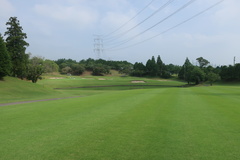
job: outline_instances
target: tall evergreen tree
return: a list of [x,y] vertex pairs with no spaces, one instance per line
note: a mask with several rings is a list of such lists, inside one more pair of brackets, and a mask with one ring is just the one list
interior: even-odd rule
[[26,47],[30,45],[24,40],[27,38],[27,34],[22,32],[23,28],[20,25],[19,20],[17,20],[17,17],[10,17],[8,22],[5,24],[9,27],[7,27],[7,31],[5,32],[5,36],[7,36],[6,41],[6,45],[8,50],[11,57],[12,65],[12,73],[14,77],[18,77],[22,79],[26,76],[28,59],[29,57],[26,53],[25,55]]
[[191,75],[192,71],[194,67],[190,62],[188,58],[186,58],[185,62],[180,71],[178,77],[183,80],[187,81],[188,83],[189,84],[192,78]]
[[163,68],[164,65],[159,55],[158,54],[157,61],[157,70],[158,76],[162,77],[163,73],[163,70],[164,66]]
[[5,76],[10,74],[11,64],[10,57],[8,52],[4,41],[2,36],[1,35],[0,33],[0,79],[1,79]]
[[152,56],[152,59],[149,59],[146,64],[147,75],[148,74],[150,76],[157,76],[157,66],[154,56]]

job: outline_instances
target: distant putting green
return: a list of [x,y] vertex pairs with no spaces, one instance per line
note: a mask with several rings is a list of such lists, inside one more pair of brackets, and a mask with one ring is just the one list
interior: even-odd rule
[[[239,148],[240,148],[240,86],[214,86],[212,87],[195,87],[187,88],[175,87],[170,87],[130,90],[102,90],[100,94],[89,94],[89,96],[69,99],[8,106],[0,107],[0,159],[23,160],[81,160],[79,159],[116,160],[157,160],[161,159],[166,160],[237,160],[240,156]],[[81,93],[81,89],[73,91]],[[50,85],[49,82],[45,81],[45,85]],[[69,95],[72,91],[67,91]],[[96,91],[90,90],[89,93]]]

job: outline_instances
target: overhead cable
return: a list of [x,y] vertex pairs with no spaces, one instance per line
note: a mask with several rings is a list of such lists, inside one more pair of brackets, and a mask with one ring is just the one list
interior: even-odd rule
[[113,51],[125,49],[138,45],[150,40],[155,38],[170,31],[171,30],[176,28],[182,25],[203,14],[209,10],[215,7],[224,1],[225,0],[222,0],[218,2],[205,9],[189,18],[174,26],[169,28],[162,32],[154,36],[152,36],[152,37],[142,41],[129,46],[116,49],[110,49],[108,50]]
[[119,42],[119,44],[114,46],[108,49],[110,49],[110,50],[120,46],[134,39],[148,31],[162,23],[176,14],[185,8],[190,5],[195,1],[197,0],[191,0],[185,4],[174,12],[169,15],[168,16],[164,18],[160,21],[147,29],[136,35],[121,42]]
[[106,36],[105,34],[104,37],[108,37],[114,33],[118,31],[128,24],[128,23],[134,19],[146,9],[156,0],[151,0],[153,1],[149,1],[151,2],[149,3],[141,10],[134,16],[125,23],[115,30],[110,33],[109,32]]
[[111,39],[111,40],[115,38],[116,40],[116,36],[118,38],[123,36],[124,35],[125,35],[137,27],[142,24],[149,19],[159,12],[161,11],[173,2],[176,0],[170,0],[168,1],[163,5],[160,7],[154,12],[146,18],[131,28],[124,32],[119,34],[112,38]]

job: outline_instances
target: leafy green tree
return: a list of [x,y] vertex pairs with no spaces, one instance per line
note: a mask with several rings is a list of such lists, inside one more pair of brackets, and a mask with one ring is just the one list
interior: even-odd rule
[[58,72],[59,68],[59,67],[54,61],[50,60],[45,60],[43,63],[44,73],[49,73]]
[[240,81],[240,64],[238,63],[233,66],[232,65],[226,66],[221,66],[220,69],[220,75],[222,80],[227,81]]
[[166,70],[169,71],[169,72],[171,75],[176,74],[177,75],[181,69],[181,66],[176,65],[172,64],[167,64],[169,65],[165,65]]
[[207,79],[210,83],[211,87],[213,84],[213,83],[221,79],[219,75],[213,72],[209,72],[207,75]]
[[101,64],[97,64],[93,67],[93,71],[92,74],[96,76],[101,76],[105,74],[109,74],[110,72],[110,67],[106,65]]
[[73,64],[71,70],[72,68],[72,72],[70,72],[74,75],[80,75],[85,71],[85,67],[81,64]]
[[27,79],[32,81],[34,83],[38,82],[37,81],[40,77],[44,71],[43,64],[44,62],[42,58],[36,57],[34,57],[30,59],[29,62],[27,72],[28,70],[27,75]]
[[228,66],[221,66],[221,70],[220,75],[222,80],[227,81],[231,81],[235,80],[235,72],[234,74],[235,71],[234,66],[230,65]]
[[119,72],[119,73],[128,75],[132,72],[133,66],[132,64],[119,64],[119,70],[118,68]]
[[8,52],[4,41],[2,36],[1,35],[0,33],[0,79],[1,79],[5,76],[10,74],[11,67],[11,63],[10,56]]
[[133,66],[133,72],[130,74],[133,76],[141,77],[146,75],[146,66],[142,63],[140,63],[136,62]]
[[64,63],[59,64],[59,71],[61,72],[63,68],[69,67],[67,63],[64,62]]
[[12,65],[12,73],[14,77],[18,77],[22,79],[26,76],[27,70],[27,65],[29,57],[26,53],[25,55],[26,47],[30,45],[24,40],[27,38],[27,34],[22,32],[23,28],[20,25],[19,20],[17,20],[17,17],[10,17],[9,21],[5,24],[9,27],[7,27],[7,31],[5,32],[5,36],[7,36],[6,41],[6,43],[7,49],[11,57]]
[[200,57],[196,59],[198,61],[200,69],[201,68],[206,67],[210,62],[202,57]]
[[214,72],[215,70],[213,66],[210,65],[204,68],[202,68],[205,73],[207,74],[211,72]]
[[191,82],[195,82],[196,85],[204,81],[205,79],[205,73],[202,71],[204,70],[202,70],[198,67],[197,66],[193,66],[192,70],[190,72],[190,80]]
[[70,68],[72,69],[72,66],[79,63],[76,62],[76,60],[68,59],[62,58],[64,59],[59,59],[54,62],[59,66],[59,69],[60,73],[67,74],[67,73],[64,72],[68,72],[71,73],[67,70]]
[[162,73],[162,77],[161,75],[162,78],[167,78],[165,79],[171,78],[171,74],[168,70],[164,69]]
[[94,67],[95,67],[95,63],[94,59],[88,58],[90,59],[87,59],[85,63],[86,63],[85,66],[86,70],[93,71]]
[[71,67],[67,66],[61,69],[61,74],[70,74],[72,71]]

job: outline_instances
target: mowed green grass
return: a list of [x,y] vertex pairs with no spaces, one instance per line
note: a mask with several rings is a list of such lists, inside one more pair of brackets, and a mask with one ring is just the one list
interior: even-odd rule
[[[54,79],[56,80],[51,79],[47,79],[37,82],[41,85],[43,85],[50,88],[61,88],[80,87],[99,86],[114,86],[112,85],[118,86],[122,85],[129,86],[137,86],[141,85],[148,86],[155,85],[163,86],[161,85],[174,86],[180,86],[185,84],[185,83],[177,81],[168,80],[154,79],[143,78],[135,77],[126,77],[106,76],[91,76],[81,77],[77,76],[79,77],[70,77],[62,79]],[[146,83],[132,83],[132,81],[142,81]],[[120,89],[121,91],[121,88],[117,88]]]
[[[97,94],[99,94],[108,90],[114,91],[115,90],[123,90],[145,88],[156,88],[156,86],[163,87],[166,85],[175,86],[180,86],[185,84],[183,82],[173,81],[164,81],[157,79],[152,79],[129,77],[118,77],[114,76],[108,77],[97,77],[93,76],[81,77],[77,76],[69,77],[59,77],[65,79],[49,79],[39,80],[36,84],[15,78],[9,77],[5,77],[4,81],[0,81],[0,103],[6,103],[22,101],[35,100],[47,99],[52,98],[60,98],[76,96],[87,96]],[[93,86],[101,86],[97,88],[89,88],[80,90],[78,89],[66,89],[73,87],[90,87]],[[143,81],[147,83],[130,83],[134,80]],[[57,90],[53,88],[67,88],[65,89]],[[112,86],[110,87],[100,87],[102,86]],[[55,75],[52,76],[55,77]]]
[[132,90],[109,91],[89,96],[71,99],[8,106],[0,107],[0,159],[23,160],[78,160],[82,159],[111,160],[155,160],[237,160],[240,156],[239,147],[240,149],[240,86],[214,86],[212,87],[170,88],[144,89]]

